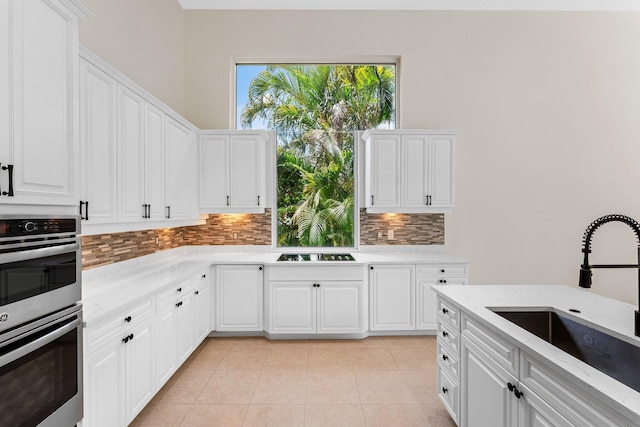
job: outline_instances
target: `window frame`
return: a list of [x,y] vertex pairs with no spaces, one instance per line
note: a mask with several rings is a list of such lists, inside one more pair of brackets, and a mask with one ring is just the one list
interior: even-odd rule
[[[273,251],[284,253],[299,253],[308,252],[337,253],[358,251],[360,247],[360,211],[365,206],[361,205],[364,195],[364,142],[361,137],[365,130],[354,131],[354,201],[353,246],[343,247],[322,247],[310,246],[282,247],[277,245],[278,236],[277,223],[277,136],[270,141],[266,151],[267,183],[267,197],[268,203],[266,207],[271,209],[271,246]],[[395,129],[401,128],[400,113],[400,92],[401,60],[400,56],[352,56],[354,57],[318,58],[301,58],[291,59],[233,57],[231,62],[230,107],[230,129],[243,130],[237,127],[237,67],[244,65],[385,65],[395,65]]]

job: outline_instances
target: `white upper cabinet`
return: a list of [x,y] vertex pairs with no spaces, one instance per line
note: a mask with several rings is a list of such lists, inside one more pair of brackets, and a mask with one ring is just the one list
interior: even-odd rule
[[365,154],[366,158],[366,172],[367,174],[365,182],[366,190],[366,202],[367,206],[388,209],[394,209],[401,205],[401,154],[402,142],[401,135],[395,134],[387,134],[378,136],[374,139],[367,141]]
[[155,220],[163,220],[165,215],[165,114],[159,109],[149,103],[145,103],[145,161],[144,165],[145,175],[144,203],[148,205],[146,215],[148,219]]
[[88,220],[94,223],[108,223],[117,221],[116,200],[117,193],[116,160],[116,110],[117,84],[115,80],[91,64],[80,60],[80,109],[81,195],[80,210],[83,220]]
[[165,219],[185,219],[192,218],[195,214],[194,189],[196,185],[196,145],[189,130],[172,118],[166,117],[166,186]]
[[368,212],[377,213],[427,213],[450,212],[454,206],[453,187],[453,155],[455,132],[448,130],[368,130],[363,136],[365,143],[365,206]]
[[200,136],[200,211],[208,213],[263,213],[266,201],[265,192],[266,173],[265,162],[266,146],[270,139],[270,133],[265,131],[203,131]]
[[143,99],[132,91],[120,86],[118,92],[118,143],[118,201],[119,221],[138,221],[146,217],[146,210],[144,206],[145,172],[145,158],[144,141],[145,135],[144,124],[145,104]]
[[197,174],[196,169],[197,159],[196,129],[178,115],[94,54],[82,47],[80,63],[80,146],[82,171],[81,184],[80,214],[85,223],[82,231],[86,234],[106,233],[180,225],[195,225],[199,223],[196,198]]
[[3,0],[0,7],[0,204],[49,205],[77,205],[79,193],[78,110],[77,100],[78,88],[78,18],[87,15],[87,11],[75,1],[57,0]]

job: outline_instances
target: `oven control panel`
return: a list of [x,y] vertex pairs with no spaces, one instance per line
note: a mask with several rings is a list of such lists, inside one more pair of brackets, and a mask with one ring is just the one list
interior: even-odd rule
[[21,219],[11,218],[9,219],[0,217],[0,238],[7,237],[14,237],[63,233],[76,233],[78,228],[77,222],[77,218],[33,218]]

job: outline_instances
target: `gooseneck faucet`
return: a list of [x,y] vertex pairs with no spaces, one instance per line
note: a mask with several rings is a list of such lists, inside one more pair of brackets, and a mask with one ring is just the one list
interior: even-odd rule
[[[584,259],[580,269],[579,286],[583,288],[590,288],[592,283],[592,268],[631,268],[638,269],[638,296],[640,305],[640,224],[635,220],[627,216],[618,214],[604,215],[592,222],[587,228],[584,234],[582,251],[584,254]],[[588,256],[591,251],[591,240],[594,233],[599,227],[610,222],[621,222],[631,227],[635,234],[638,246],[637,248],[638,264],[618,264],[590,265]],[[640,306],[635,312],[635,335],[640,337]]]

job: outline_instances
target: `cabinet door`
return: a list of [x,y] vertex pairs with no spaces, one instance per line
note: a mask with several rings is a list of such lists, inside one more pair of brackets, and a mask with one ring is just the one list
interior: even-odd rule
[[317,329],[317,333],[360,333],[364,331],[363,320],[364,310],[363,281],[324,281],[319,283],[319,287],[316,288],[318,294],[317,311],[318,324]]
[[200,137],[200,208],[226,208],[230,205],[229,194],[229,136],[225,135],[205,135]]
[[461,425],[469,427],[510,427],[518,425],[518,401],[513,392],[509,390],[508,384],[517,385],[517,380],[476,346],[463,335],[461,350],[462,373],[461,384]]
[[83,427],[118,427],[126,425],[124,408],[125,404],[125,357],[123,345],[120,341],[114,343],[110,343],[90,354],[84,361],[85,380],[84,385],[84,414]]
[[165,218],[170,219],[188,219],[194,216],[193,196],[196,185],[194,167],[196,163],[195,154],[195,147],[192,143],[190,131],[172,118],[167,117],[166,122],[166,209]]
[[[10,57],[10,42],[11,38],[10,33],[11,26],[10,5],[10,1],[2,1],[0,4],[0,164],[8,164],[12,158],[11,149],[12,148],[10,115],[11,107],[10,101],[11,85],[10,77],[12,73],[10,69],[11,60]],[[7,191],[8,177],[0,169],[0,200],[5,199],[1,194],[2,191]]]
[[376,265],[370,267],[370,322],[369,329],[373,331],[396,330],[415,330],[415,285],[414,281],[415,269],[414,265]]
[[401,202],[400,186],[401,178],[401,135],[377,135],[370,138],[367,142],[366,156],[369,167],[365,185],[368,190],[365,202],[367,207],[381,208],[386,207],[399,207]]
[[312,333],[316,333],[316,289],[313,282],[269,282],[269,333],[278,334]]
[[263,267],[255,265],[247,266],[217,266],[216,285],[216,322],[218,331],[263,331]]
[[145,104],[143,98],[120,85],[118,92],[118,192],[119,198],[118,202],[119,217],[121,221],[135,222],[143,220],[144,212],[144,168],[145,164],[144,151],[144,118]]
[[156,339],[156,381],[158,388],[162,387],[169,379],[177,369],[178,365],[178,323],[177,308],[172,303],[162,308],[156,315],[157,330]]
[[452,167],[453,151],[453,136],[449,135],[433,135],[429,137],[430,144],[429,163],[429,194],[431,197],[431,202],[430,207],[442,208],[449,207],[453,207],[454,202],[453,197],[453,171]]
[[260,136],[250,135],[232,135],[230,139],[230,203],[232,208],[255,208],[263,205],[265,201],[261,189],[264,184],[264,175],[263,171],[264,165],[264,141]]
[[416,280],[416,314],[417,318],[416,325],[416,330],[431,330],[435,331],[437,327],[436,320],[437,305],[435,292],[431,288],[430,286],[438,284],[438,279],[434,278],[421,278]]
[[[8,2],[12,12],[10,29],[12,45],[10,49],[12,56],[9,60],[12,83],[11,110],[13,138],[0,144],[9,144],[10,158],[0,159],[1,165],[13,164],[13,177],[14,197],[1,197],[1,203],[28,203],[66,205],[78,204],[79,155],[78,138],[76,131],[78,66],[77,19],[59,0],[25,0]],[[2,171],[3,179],[2,191],[7,191],[7,171]],[[6,56],[1,62],[7,64]]]
[[196,336],[195,323],[195,316],[193,300],[193,294],[188,294],[179,300],[180,305],[177,309],[178,323],[178,364],[181,366],[195,349]]
[[427,187],[429,170],[428,166],[429,143],[427,135],[406,135],[402,137],[403,175],[402,178],[402,205],[406,207],[419,208],[423,208],[427,206],[429,191]]
[[152,398],[155,392],[155,343],[152,317],[145,320],[141,321],[129,330],[129,337],[134,336],[125,344],[126,364],[126,401],[125,405],[126,413],[126,420],[129,424],[140,412]]
[[523,394],[520,400],[519,415],[519,427],[570,427],[575,425],[562,416],[556,411],[552,407],[524,385],[519,384],[518,388]]
[[117,85],[115,80],[88,62],[80,60],[80,124],[81,152],[81,201],[88,203],[87,214],[89,223],[101,223],[116,222],[117,216],[116,136],[116,107]]
[[145,103],[145,184],[145,194],[144,203],[150,205],[149,210],[149,215],[151,220],[163,220],[165,216],[165,150],[164,113],[152,105]]
[[194,292],[193,302],[194,306],[195,318],[196,345],[203,341],[212,330],[210,319],[211,303],[211,296],[209,280],[207,274],[203,274],[194,278],[198,283]]

